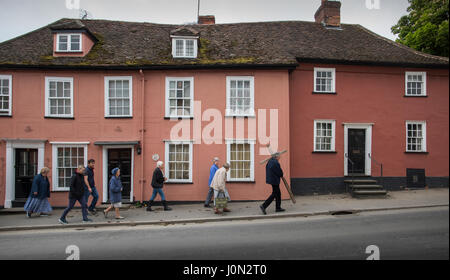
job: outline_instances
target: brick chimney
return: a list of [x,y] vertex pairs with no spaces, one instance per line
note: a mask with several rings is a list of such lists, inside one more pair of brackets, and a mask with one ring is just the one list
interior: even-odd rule
[[198,24],[215,24],[215,16],[211,15],[206,15],[204,16],[199,16],[198,19]]
[[315,14],[315,22],[324,24],[326,26],[336,27],[340,27],[340,14],[341,2],[337,1],[322,0],[321,5]]

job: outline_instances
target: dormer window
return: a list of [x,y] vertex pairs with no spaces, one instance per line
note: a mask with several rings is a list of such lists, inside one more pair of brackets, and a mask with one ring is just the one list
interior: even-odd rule
[[197,38],[188,38],[176,37],[172,37],[172,54],[174,58],[196,58],[197,56]]
[[60,34],[57,34],[57,45],[56,43],[57,48],[56,51],[61,52],[81,52],[82,50],[82,42],[81,38],[82,38],[81,34],[75,34],[64,33]]

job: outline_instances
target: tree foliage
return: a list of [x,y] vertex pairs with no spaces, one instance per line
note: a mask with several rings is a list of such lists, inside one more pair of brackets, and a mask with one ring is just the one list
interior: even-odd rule
[[401,17],[397,24],[391,28],[393,34],[398,35],[397,43],[398,42],[416,50],[434,55],[449,57],[449,0],[408,0],[410,5],[407,10],[409,14]]

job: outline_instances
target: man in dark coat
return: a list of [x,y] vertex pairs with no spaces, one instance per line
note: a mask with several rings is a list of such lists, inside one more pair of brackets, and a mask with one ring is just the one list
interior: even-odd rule
[[147,211],[153,211],[151,207],[156,196],[158,193],[161,197],[161,199],[164,209],[164,211],[169,211],[173,209],[169,207],[168,207],[163,190],[162,190],[164,183],[167,179],[164,175],[162,171],[163,165],[164,164],[161,160],[157,162],[157,166],[155,169],[153,173],[151,185],[153,188],[153,192],[151,197],[148,203]]
[[87,205],[86,200],[84,194],[85,189],[84,176],[85,167],[81,165],[79,165],[74,175],[72,176],[71,181],[69,195],[69,205],[64,211],[60,219],[59,218],[59,223],[64,224],[69,224],[66,220],[66,216],[68,213],[74,206],[77,201],[81,204],[82,210],[83,222],[92,222],[92,220],[87,218]]
[[272,185],[272,194],[268,198],[260,207],[261,211],[266,215],[266,208],[271,204],[274,199],[276,200],[276,212],[281,212],[286,210],[281,207],[281,192],[279,187],[280,183],[280,180],[283,176],[283,172],[280,165],[278,160],[279,160],[280,153],[275,153],[266,165],[266,183]]

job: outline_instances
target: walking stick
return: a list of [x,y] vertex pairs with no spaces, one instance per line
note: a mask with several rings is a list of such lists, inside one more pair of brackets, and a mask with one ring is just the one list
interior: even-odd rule
[[292,192],[291,188],[288,183],[286,179],[283,177],[281,177],[286,188],[293,203],[295,204],[296,202],[295,198]]

